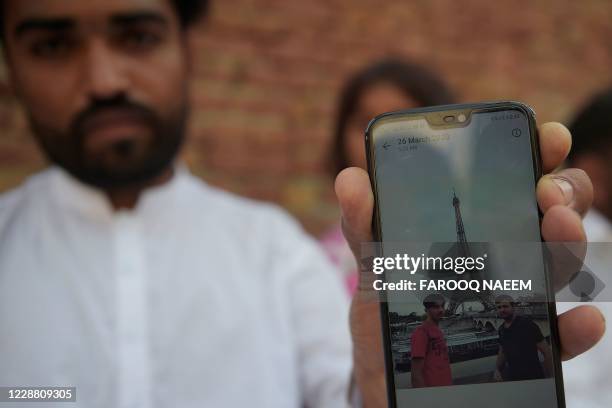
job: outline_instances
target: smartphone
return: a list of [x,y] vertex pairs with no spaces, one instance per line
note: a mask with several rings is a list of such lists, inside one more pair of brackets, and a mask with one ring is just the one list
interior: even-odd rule
[[[520,102],[492,102],[437,106],[382,114],[371,121],[366,130],[366,148],[369,172],[375,199],[373,234],[383,260],[398,257],[398,248],[411,248],[410,259],[421,264],[408,275],[391,261],[378,284],[380,294],[389,406],[394,407],[509,407],[534,408],[565,407],[554,294],[541,245],[541,216],[536,199],[536,184],[542,173],[534,111]],[[426,263],[447,260],[456,261],[450,273],[440,266],[425,269]],[[419,278],[427,283],[413,291],[396,284]],[[506,286],[509,277],[525,283],[525,287]],[[479,279],[481,287],[461,286],[461,280],[471,283]],[[467,273],[463,273],[468,262],[474,267]],[[456,270],[460,257],[463,272]]]

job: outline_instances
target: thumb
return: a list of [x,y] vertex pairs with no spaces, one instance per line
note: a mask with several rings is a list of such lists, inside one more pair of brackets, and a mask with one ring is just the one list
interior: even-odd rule
[[340,172],[337,177],[335,183],[335,190],[342,214],[342,229],[345,237],[355,257],[359,260],[362,242],[372,242],[372,235],[371,230],[374,201],[369,177],[366,171],[360,168],[354,167],[350,167]]

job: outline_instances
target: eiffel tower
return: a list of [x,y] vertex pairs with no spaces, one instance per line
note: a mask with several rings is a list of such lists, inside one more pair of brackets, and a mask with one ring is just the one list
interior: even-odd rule
[[[460,207],[460,201],[453,188],[453,195],[452,204],[454,208],[457,237],[456,247],[453,256],[466,257],[472,257],[469,244],[466,237],[465,230]],[[467,301],[479,301],[483,306],[485,310],[490,310],[494,308],[488,292],[482,291],[478,293],[453,293],[449,298],[448,310],[454,314],[461,304]],[[474,271],[469,273],[471,279],[481,279],[485,275],[486,269],[480,272]]]
[[[453,188],[452,204],[454,209],[457,238],[456,242],[450,243],[433,243],[428,254],[430,256],[442,256],[442,258],[448,258],[471,257],[472,252],[470,248],[472,246],[476,249],[476,253],[485,253],[484,246],[480,243],[468,243],[460,207],[461,203]],[[477,292],[465,291],[447,291],[442,294],[448,299],[447,312],[454,315],[461,305],[466,302],[475,301],[480,302],[483,306],[485,310],[491,310],[495,307],[490,298],[490,294],[486,291]],[[452,279],[456,280],[461,279],[482,279],[487,273],[487,268],[481,271],[472,271],[459,275],[452,271],[435,271],[429,276],[436,276],[440,278]]]
[[462,256],[471,256],[465,233],[465,231],[460,208],[460,201],[456,194],[453,188],[453,195],[452,204],[454,208],[455,214],[456,227],[457,237],[457,241],[461,255]]

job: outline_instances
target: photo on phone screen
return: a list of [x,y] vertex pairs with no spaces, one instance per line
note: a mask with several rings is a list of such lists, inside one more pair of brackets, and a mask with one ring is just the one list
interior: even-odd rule
[[[541,248],[540,220],[535,191],[539,168],[535,123],[530,109],[518,103],[502,102],[489,104],[455,105],[385,114],[372,121],[367,132],[368,161],[376,200],[376,231],[386,256],[394,256],[393,245],[413,244],[411,254],[433,262],[434,267],[419,272],[420,277],[454,279],[458,277],[494,281],[508,280],[528,282],[531,286],[508,291],[496,286],[477,291],[432,287],[418,291],[388,290],[384,292],[383,317],[387,368],[391,405],[399,407],[429,406],[438,407],[564,407],[556,328],[556,315]],[[456,269],[446,276],[434,262],[449,259],[472,259],[472,271],[458,276]],[[406,277],[405,273],[386,271],[385,282],[399,282]]]

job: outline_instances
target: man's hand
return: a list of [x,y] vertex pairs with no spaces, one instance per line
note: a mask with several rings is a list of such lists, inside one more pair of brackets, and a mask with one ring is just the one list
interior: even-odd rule
[[[590,206],[593,194],[591,182],[583,171],[576,169],[565,169],[542,177],[538,182],[536,194],[539,206],[543,213],[542,235],[546,241],[569,242],[581,242],[586,240],[581,218]],[[366,299],[365,291],[359,290],[353,299],[350,320],[354,351],[354,369],[355,379],[363,397],[365,408],[387,407],[384,363],[379,306],[376,302]],[[374,200],[367,172],[359,168],[346,168],[336,178],[335,188],[342,212],[342,226],[344,235],[359,263],[361,243],[373,241],[371,230]],[[605,331],[605,323],[602,315],[596,307],[584,305],[565,312],[558,318],[563,360],[570,359],[584,352],[597,343]],[[539,139],[544,173],[551,172],[563,162],[571,147],[571,135],[563,125],[556,123],[545,123],[539,129]]]

